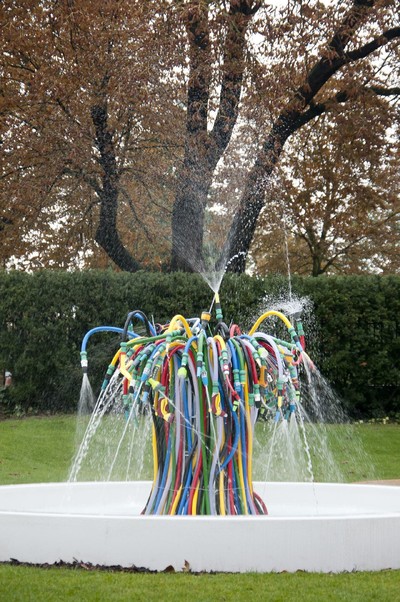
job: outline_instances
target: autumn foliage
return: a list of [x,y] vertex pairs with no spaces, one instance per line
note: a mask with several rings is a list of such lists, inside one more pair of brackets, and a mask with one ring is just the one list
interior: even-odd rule
[[[346,189],[347,213],[358,215],[350,203],[368,202],[368,218],[364,230],[371,258],[382,245],[372,234],[391,212],[389,234],[399,232],[394,216],[398,208],[398,190],[393,182],[386,200],[382,196],[388,163],[391,174],[398,159],[398,87],[399,35],[397,0],[349,0],[327,3],[311,0],[273,4],[254,0],[146,0],[40,0],[24,3],[5,0],[0,5],[0,113],[1,117],[0,196],[1,258],[4,266],[50,267],[109,266],[132,272],[140,268],[204,270],[205,233],[216,232],[213,261],[234,271],[243,271],[251,245],[258,245],[258,254],[271,255],[269,238],[262,238],[260,212],[270,228],[275,199],[269,194],[281,162],[284,170],[282,194],[304,214],[325,212],[327,200],[323,171],[333,160],[337,187]],[[368,250],[353,244],[354,230],[350,224],[339,225],[334,232],[345,241],[317,260],[316,243],[321,247],[327,242],[311,239],[316,224],[303,228],[290,208],[287,224],[302,257],[298,264],[312,266],[312,274],[324,272],[338,251],[342,260],[346,246],[359,256]],[[351,252],[340,266],[345,272],[354,265]],[[365,159],[377,171],[365,179]],[[361,192],[357,169],[365,182]],[[347,138],[341,143],[343,122]],[[329,143],[320,148],[327,135]]]

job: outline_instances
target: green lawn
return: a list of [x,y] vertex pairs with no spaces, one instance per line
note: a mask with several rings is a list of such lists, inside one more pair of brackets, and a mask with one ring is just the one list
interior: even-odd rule
[[74,452],[76,419],[72,416],[56,416],[54,417],[36,417],[16,420],[12,419],[0,422],[0,484],[8,484],[62,481],[67,479],[68,471]]
[[[216,575],[116,573],[108,571],[60,568],[41,568],[0,564],[0,601],[59,601],[66,600],[87,601],[142,600],[148,602],[153,600],[230,601],[284,601],[299,600],[314,601],[359,600],[365,602],[371,600],[400,600],[400,571],[384,571],[377,573],[359,573],[332,575],[299,573],[227,575],[221,574]],[[75,418],[70,416],[50,417],[0,421],[0,484],[61,481],[65,479],[74,453],[76,424]],[[400,478],[400,425],[355,425],[351,431],[332,429],[332,447],[339,462],[346,468],[355,438],[360,442],[375,466],[374,477],[382,479]],[[364,470],[360,466],[360,472],[348,471],[345,480],[360,480]]]
[[[54,416],[0,421],[0,484],[62,481],[67,478],[75,448],[76,420],[74,416]],[[364,424],[349,426],[331,426],[327,428],[331,448],[346,481],[359,481],[369,479],[391,479],[400,478],[400,425],[388,424]],[[316,480],[324,480],[319,473],[318,458],[314,458],[316,467]],[[151,478],[151,467],[149,462],[147,477]]]
[[365,449],[373,461],[375,466],[377,479],[400,479],[400,425],[394,424],[379,425],[377,424],[370,424],[366,425],[360,425],[355,428],[360,437]]
[[264,601],[273,602],[308,601],[312,602],[361,601],[399,601],[400,583],[400,571],[384,571],[377,573],[357,573],[333,575],[299,573],[291,574],[218,574],[214,575],[166,574],[133,574],[96,571],[73,570],[62,568],[42,569],[30,567],[0,565],[0,600],[6,602],[34,601],[47,602],[70,600],[80,602],[90,601],[107,602],[119,601],[150,602],[174,602],[178,601],[203,602],[253,602]]

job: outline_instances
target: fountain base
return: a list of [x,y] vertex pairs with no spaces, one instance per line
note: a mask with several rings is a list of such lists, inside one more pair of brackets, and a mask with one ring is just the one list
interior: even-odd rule
[[99,565],[137,566],[160,571],[171,565],[178,571],[189,564],[191,571],[246,572],[272,572],[289,571],[332,572],[395,569],[400,569],[400,488],[374,485],[291,483],[254,483],[255,490],[267,503],[269,516],[170,516],[139,516],[152,485],[147,482],[95,482],[0,486],[0,562],[15,559],[21,562],[36,563],[72,562],[76,560]]

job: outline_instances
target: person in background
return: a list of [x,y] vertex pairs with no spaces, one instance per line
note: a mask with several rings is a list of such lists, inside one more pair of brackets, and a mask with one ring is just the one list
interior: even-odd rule
[[12,374],[10,371],[6,370],[4,376],[4,388],[8,388],[12,383]]

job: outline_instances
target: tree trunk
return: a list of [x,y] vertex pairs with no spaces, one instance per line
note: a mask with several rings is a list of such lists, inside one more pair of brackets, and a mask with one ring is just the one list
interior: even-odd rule
[[91,114],[96,133],[96,145],[100,154],[99,162],[102,169],[102,186],[96,188],[96,193],[101,201],[99,222],[95,236],[96,241],[120,269],[124,271],[134,272],[140,269],[140,264],[136,261],[124,246],[120,238],[117,227],[117,219],[119,190],[118,186],[120,177],[118,172],[112,136],[108,126],[107,102],[103,102],[93,106],[91,110]]
[[314,277],[318,277],[320,275],[324,273],[324,271],[322,268],[322,260],[321,256],[319,252],[314,252],[312,259],[313,261],[312,274],[310,274]]
[[95,240],[103,249],[116,265],[123,271],[134,272],[140,269],[140,264],[134,260],[132,256],[124,246],[119,236],[116,222],[118,203],[118,189],[104,190],[101,195],[101,204],[99,224],[95,236]]
[[189,77],[187,95],[187,113],[184,162],[178,181],[178,190],[174,204],[172,223],[172,259],[171,266],[173,270],[201,271],[203,267],[203,241],[204,217],[208,195],[215,169],[229,142],[237,120],[245,61],[246,32],[249,21],[259,8],[261,3],[253,0],[231,0],[226,18],[227,31],[223,50],[222,79],[218,110],[211,133],[207,130],[211,73],[210,38],[208,15],[208,4],[199,0],[184,11],[184,20],[187,31],[190,51]]

